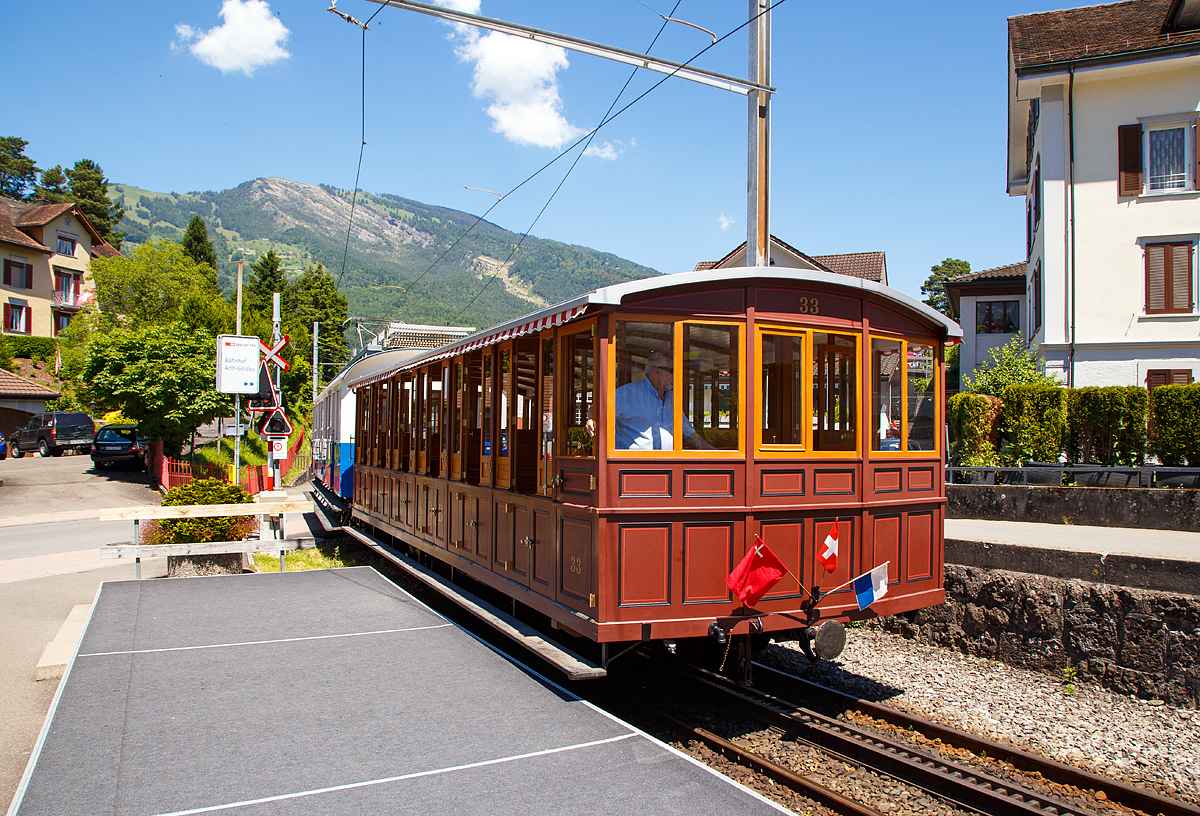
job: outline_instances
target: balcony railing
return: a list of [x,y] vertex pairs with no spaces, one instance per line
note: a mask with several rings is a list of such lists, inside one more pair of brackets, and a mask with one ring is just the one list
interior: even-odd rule
[[52,296],[52,303],[54,307],[79,309],[82,305],[82,296],[73,292],[67,292],[55,290]]

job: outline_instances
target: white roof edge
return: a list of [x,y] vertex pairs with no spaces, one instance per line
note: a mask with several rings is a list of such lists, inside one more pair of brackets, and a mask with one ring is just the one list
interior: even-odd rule
[[699,284],[729,280],[732,273],[741,272],[740,277],[782,280],[802,280],[829,284],[840,287],[856,288],[872,292],[921,313],[946,329],[948,337],[962,337],[962,329],[958,324],[922,302],[889,286],[864,278],[813,270],[773,267],[739,267],[685,272],[629,282],[599,289],[587,296],[587,302],[605,305],[620,305],[629,295],[668,286]]

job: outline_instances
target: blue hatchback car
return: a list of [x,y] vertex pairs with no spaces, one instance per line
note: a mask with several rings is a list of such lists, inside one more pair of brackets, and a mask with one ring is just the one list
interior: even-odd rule
[[7,458],[8,451],[7,440],[1,432],[0,435],[0,460],[3,460]]

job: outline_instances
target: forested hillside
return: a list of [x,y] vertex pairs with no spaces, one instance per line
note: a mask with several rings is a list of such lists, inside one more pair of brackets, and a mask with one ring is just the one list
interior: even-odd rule
[[[347,297],[351,316],[388,318],[419,323],[488,326],[600,287],[659,274],[655,270],[592,249],[529,236],[507,265],[501,265],[521,236],[483,220],[415,285],[411,285],[477,221],[474,215],[390,195],[358,194],[341,292]],[[282,257],[291,277],[310,264],[323,263],[337,278],[346,252],[351,192],[327,186],[314,186],[268,177],[219,192],[159,193],[124,185],[110,185],[110,197],[126,211],[118,228],[126,232],[125,249],[158,237],[179,240],[194,214],[205,219],[219,260],[220,283],[227,292],[233,288],[237,261],[251,262],[271,248]],[[485,295],[467,306],[490,278]]]

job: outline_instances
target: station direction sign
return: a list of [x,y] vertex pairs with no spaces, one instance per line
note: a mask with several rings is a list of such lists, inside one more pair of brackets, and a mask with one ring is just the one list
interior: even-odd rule
[[256,336],[220,335],[217,338],[216,371],[216,390],[220,393],[243,394],[257,394],[259,389],[260,339]]

